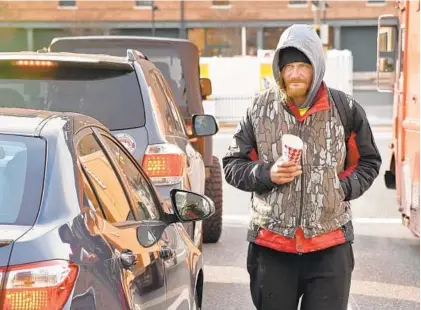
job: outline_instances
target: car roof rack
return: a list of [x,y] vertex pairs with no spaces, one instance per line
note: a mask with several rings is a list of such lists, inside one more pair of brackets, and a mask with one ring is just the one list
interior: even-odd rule
[[48,53],[49,51],[47,47],[43,47],[43,48],[37,50],[36,52],[39,53]]
[[148,60],[147,56],[140,52],[136,50],[132,49],[128,49],[127,52],[127,57],[129,60],[130,61],[135,61],[136,57],[134,56],[137,56],[143,59]]

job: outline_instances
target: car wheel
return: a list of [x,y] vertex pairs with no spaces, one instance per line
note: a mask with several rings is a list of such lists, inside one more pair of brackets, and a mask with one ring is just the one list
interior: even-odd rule
[[212,166],[210,169],[210,176],[206,182],[205,189],[205,195],[212,199],[215,205],[215,212],[210,218],[203,220],[203,243],[215,243],[219,241],[222,231],[222,218],[223,208],[222,185],[222,169],[218,158],[214,156],[213,159]]

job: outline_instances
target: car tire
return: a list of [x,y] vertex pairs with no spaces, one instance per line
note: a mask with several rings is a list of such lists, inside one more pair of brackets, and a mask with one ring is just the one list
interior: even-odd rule
[[223,210],[222,181],[222,170],[221,165],[217,157],[213,156],[212,165],[210,168],[210,177],[206,180],[205,189],[205,195],[212,199],[215,205],[215,212],[210,218],[203,220],[203,243],[215,243],[219,241],[222,231],[222,216]]

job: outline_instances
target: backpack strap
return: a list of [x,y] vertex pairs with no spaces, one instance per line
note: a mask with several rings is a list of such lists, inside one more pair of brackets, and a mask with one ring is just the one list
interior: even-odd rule
[[352,97],[347,95],[342,91],[331,88],[329,88],[329,91],[337,108],[343,125],[345,130],[345,137],[347,142],[353,130],[354,125],[353,114],[353,101]]

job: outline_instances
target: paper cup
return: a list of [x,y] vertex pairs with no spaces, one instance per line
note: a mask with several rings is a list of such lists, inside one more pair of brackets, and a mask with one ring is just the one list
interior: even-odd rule
[[300,163],[301,156],[303,148],[303,143],[301,139],[297,136],[288,134],[286,134],[282,136],[282,156],[283,160],[292,162],[296,164]]

